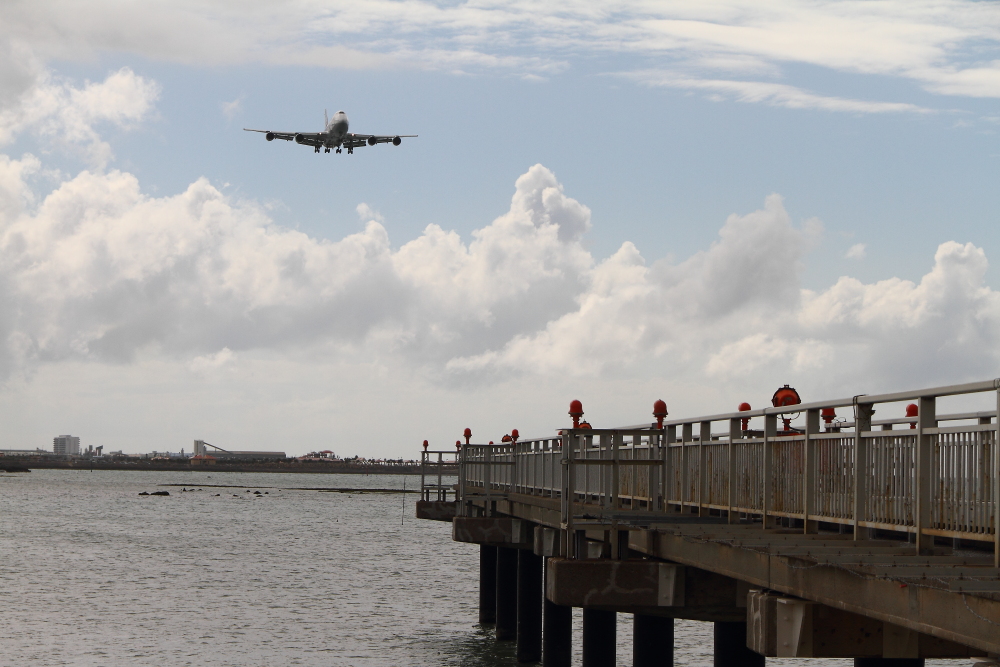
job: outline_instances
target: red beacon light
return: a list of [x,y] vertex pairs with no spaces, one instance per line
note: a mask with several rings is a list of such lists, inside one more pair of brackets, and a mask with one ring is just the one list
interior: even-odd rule
[[579,428],[584,429],[592,429],[592,427],[589,422],[585,421],[581,421],[579,425]]
[[465,428],[463,434],[464,439],[465,437],[466,444],[470,444],[471,436],[472,438],[472,433],[470,428]]
[[568,414],[572,417],[573,423],[573,428],[580,428],[580,419],[584,413],[581,401],[577,400],[572,400],[570,404]]
[[653,414],[656,419],[656,429],[663,429],[663,422],[668,413],[667,406],[663,400],[658,400],[654,402],[653,410]]
[[502,437],[501,442],[503,443],[507,443],[512,442],[512,437],[508,434],[506,434]]
[[516,443],[519,437],[519,433],[518,429],[514,428],[516,429],[512,429],[510,436],[512,442]]
[[836,412],[834,408],[823,408],[820,413],[821,416],[824,422],[827,426],[830,426],[836,417]]
[[[917,417],[919,413],[919,409],[917,404],[910,403],[906,407],[905,416],[909,418],[912,417]],[[910,422],[910,428],[915,430],[916,426],[916,422]]]
[[[738,411],[742,412],[749,411],[752,409],[750,404],[746,402],[741,402],[738,407]],[[748,430],[749,418],[742,418],[742,430],[744,431]]]
[[462,446],[460,441],[457,440],[455,444],[456,448],[456,450],[460,451]]
[[[797,391],[786,384],[775,392],[772,398],[772,405],[775,407],[783,407],[800,404],[801,399]],[[782,417],[785,431],[791,431],[790,424],[791,418]]]
[[423,448],[424,451],[426,452],[429,446],[429,444],[427,440],[424,440],[422,444]]

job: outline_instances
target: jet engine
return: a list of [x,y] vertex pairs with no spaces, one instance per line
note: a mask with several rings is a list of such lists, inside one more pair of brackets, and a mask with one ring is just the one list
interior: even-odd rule
[[302,133],[299,133],[295,134],[294,139],[296,143],[300,144],[304,143],[305,139],[304,135]]
[[265,135],[266,140],[269,141],[273,141],[274,137],[274,133],[272,132],[267,132]]
[[399,136],[395,136],[392,140],[393,145],[397,146],[401,144],[401,139]]
[[372,136],[367,139],[368,146],[372,146],[376,145],[377,142],[376,137]]

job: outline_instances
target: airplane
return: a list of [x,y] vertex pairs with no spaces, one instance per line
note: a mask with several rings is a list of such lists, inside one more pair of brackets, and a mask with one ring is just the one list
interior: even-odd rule
[[396,146],[400,145],[402,137],[415,137],[419,135],[399,135],[389,136],[348,133],[349,121],[345,112],[341,110],[334,114],[333,119],[329,119],[327,112],[324,109],[324,131],[319,133],[281,132],[243,128],[246,131],[264,133],[267,141],[271,141],[276,138],[314,147],[314,152],[319,153],[321,148],[328,154],[334,147],[338,154],[342,152],[342,148],[347,148],[348,154],[353,154],[354,148],[361,147],[366,145],[373,146],[379,143],[391,143]]

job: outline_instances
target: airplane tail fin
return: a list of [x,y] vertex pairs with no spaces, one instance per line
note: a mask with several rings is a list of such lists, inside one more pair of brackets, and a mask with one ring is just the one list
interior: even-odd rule
[[324,126],[323,131],[326,131],[329,124],[328,115],[328,113],[326,109],[324,109]]

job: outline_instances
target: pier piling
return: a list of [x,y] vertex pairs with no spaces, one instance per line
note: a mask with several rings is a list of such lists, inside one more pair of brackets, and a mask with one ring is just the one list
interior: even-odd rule
[[924,667],[925,662],[924,659],[914,658],[855,658],[854,663],[855,667]]
[[633,639],[633,667],[673,667],[674,639],[674,618],[654,616],[639,614],[634,614]]
[[542,659],[542,600],[543,596],[542,583],[542,558],[530,550],[522,549],[517,551],[517,633],[516,658],[518,662],[537,662]]
[[496,640],[515,640],[517,633],[517,587],[518,549],[503,547],[497,547],[496,572],[496,612],[495,616],[496,630]]
[[715,621],[714,626],[714,667],[763,667],[765,663],[765,657],[747,648],[747,622],[727,622]]
[[616,613],[611,611],[583,608],[583,620],[582,663],[583,667],[615,667],[616,661]]
[[479,623],[484,624],[493,624],[496,620],[497,563],[497,547],[488,545],[480,545],[480,580],[479,603]]
[[[543,667],[570,667],[572,660],[572,607],[554,604],[546,594],[543,598],[543,644],[542,663]],[[548,578],[549,559],[545,558],[545,577]]]

